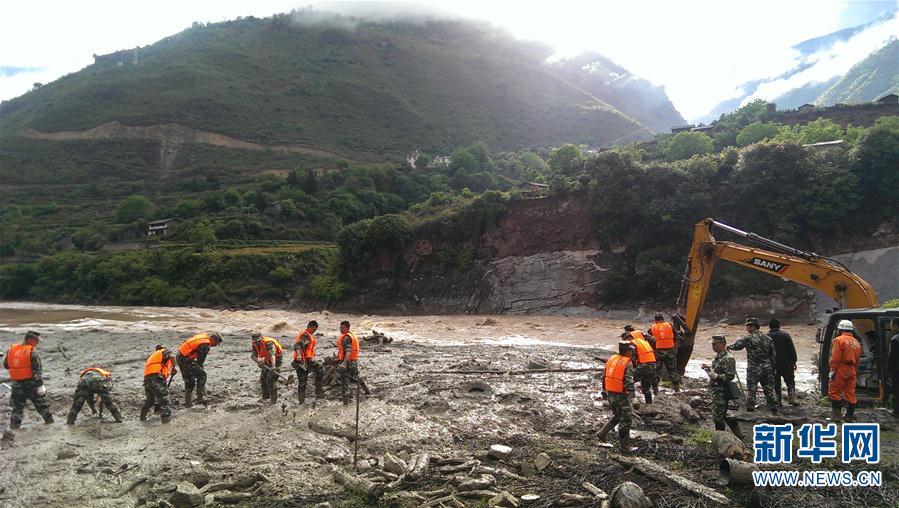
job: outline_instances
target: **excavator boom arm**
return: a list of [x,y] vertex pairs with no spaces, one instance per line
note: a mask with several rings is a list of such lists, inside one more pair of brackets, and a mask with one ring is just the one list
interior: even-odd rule
[[[878,306],[874,291],[868,283],[842,266],[828,261],[814,254],[801,251],[766,238],[719,223],[711,219],[705,219],[696,225],[693,242],[678,303],[678,325],[686,339],[683,351],[678,353],[679,367],[684,369],[691,354],[699,316],[706,298],[715,264],[719,259],[801,284],[818,290],[830,296],[844,308],[862,308]],[[713,237],[711,229],[716,226],[781,252],[745,246],[737,243],[717,240]]]

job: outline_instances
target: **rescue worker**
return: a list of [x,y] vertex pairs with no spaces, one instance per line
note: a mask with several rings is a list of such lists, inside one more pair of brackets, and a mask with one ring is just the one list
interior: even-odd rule
[[599,441],[604,441],[608,434],[617,423],[618,427],[620,449],[622,454],[629,455],[632,451],[630,444],[630,429],[632,421],[631,406],[631,400],[634,396],[633,356],[635,351],[633,345],[627,341],[620,341],[618,347],[619,353],[613,356],[605,363],[605,372],[603,380],[603,392],[613,413],[612,418],[605,424],[597,435]]
[[317,341],[315,335],[318,328],[318,323],[314,320],[308,322],[306,329],[299,333],[296,337],[293,349],[293,360],[292,365],[296,371],[298,383],[298,401],[301,406],[305,401],[308,375],[311,371],[314,375],[315,391],[316,398],[324,396],[322,385],[323,371],[322,364],[315,359],[315,350]]
[[739,429],[735,420],[727,418],[728,402],[730,398],[728,394],[728,384],[736,378],[736,362],[726,349],[726,337],[721,335],[712,336],[711,342],[712,348],[716,355],[710,366],[704,363],[701,367],[707,374],[709,378],[709,388],[712,398],[713,421],[715,426],[715,430],[725,430],[727,425],[733,430],[734,434],[741,438]]
[[746,349],[747,353],[747,390],[746,397],[747,411],[754,411],[756,407],[756,392],[759,384],[761,384],[768,408],[774,413],[777,413],[777,402],[774,391],[773,378],[773,370],[776,362],[775,351],[772,338],[760,332],[760,326],[757,318],[746,318],[745,327],[748,334],[739,339],[734,343],[725,347],[729,351]]
[[794,344],[792,338],[789,333],[781,330],[779,320],[775,319],[769,320],[769,330],[767,334],[772,339],[775,351],[776,362],[774,366],[774,388],[778,406],[782,406],[782,390],[781,379],[783,379],[786,385],[789,405],[800,405],[796,399],[795,384],[794,374],[797,367],[797,356]]
[[337,341],[337,354],[338,366],[340,369],[340,380],[342,401],[344,405],[349,404],[348,385],[351,381],[357,383],[366,395],[370,395],[370,391],[364,381],[359,377],[358,364],[358,359],[360,348],[360,344],[358,339],[353,332],[350,331],[350,322],[345,320],[340,323],[340,335]]
[[843,332],[832,340],[829,365],[829,379],[828,394],[832,407],[832,418],[835,423],[839,423],[843,420],[842,409],[842,400],[846,400],[848,407],[844,417],[848,421],[854,421],[854,413],[857,402],[856,393],[857,370],[860,362],[861,346],[853,335],[853,322],[845,319],[838,322],[837,330]]
[[635,372],[635,379],[640,382],[642,392],[644,396],[644,399],[647,404],[652,404],[652,388],[657,387],[656,368],[656,358],[651,346],[641,331],[635,331],[633,326],[627,325],[625,328],[625,332],[621,337],[623,340],[628,341],[635,347],[635,355],[634,362],[636,367]]
[[161,423],[165,424],[171,422],[172,410],[168,387],[168,381],[178,372],[175,368],[175,355],[161,345],[157,345],[155,351],[148,358],[145,363],[144,378],[143,384],[146,398],[141,408],[140,415],[140,420],[145,422],[151,407],[157,406],[161,419]]
[[217,333],[201,333],[188,338],[179,346],[176,360],[185,384],[185,407],[193,407],[193,391],[196,386],[196,402],[206,404],[205,396],[207,376],[204,367],[205,361],[211,347],[219,345],[222,341],[221,335]]
[[892,402],[892,415],[899,418],[899,318],[892,318],[890,328],[893,334],[894,334],[890,341],[887,366],[886,371],[891,374],[892,390],[893,397]]
[[[654,321],[648,332],[655,340],[655,352],[657,371],[657,375],[661,377],[661,371],[663,367],[667,370],[670,379],[675,392],[680,392],[681,377],[678,370],[675,341],[676,337],[674,328],[671,323],[665,322],[662,314],[655,314]],[[653,390],[658,394],[658,387]]]
[[280,343],[276,339],[264,336],[258,332],[252,333],[252,344],[251,359],[261,368],[260,377],[260,382],[262,394],[261,400],[270,400],[272,404],[277,404],[278,382],[278,375],[282,362],[283,349]]
[[35,349],[40,339],[40,333],[28,330],[22,344],[12,344],[4,358],[3,366],[9,371],[9,376],[13,382],[10,397],[11,412],[10,419],[10,430],[20,429],[26,401],[30,400],[39,414],[43,417],[45,424],[51,424],[55,421],[50,409],[42,376],[42,366],[40,358]]
[[82,371],[74,396],[74,400],[67,417],[67,425],[74,425],[78,415],[85,403],[93,400],[95,395],[100,397],[102,407],[107,407],[117,423],[122,423],[122,416],[117,406],[110,396],[113,385],[112,376],[110,372],[98,367],[90,367]]

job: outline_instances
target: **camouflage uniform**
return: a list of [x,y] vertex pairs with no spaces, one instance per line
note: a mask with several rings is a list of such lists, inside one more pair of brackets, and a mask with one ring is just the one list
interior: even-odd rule
[[143,384],[146,398],[141,409],[141,414],[145,416],[153,406],[158,406],[160,417],[165,420],[170,419],[172,414],[172,406],[170,398],[166,379],[158,374],[145,377]]
[[[677,362],[677,344],[679,344],[679,336],[675,330],[675,347],[664,349],[656,349],[656,340],[652,333],[652,328],[648,328],[645,336],[651,341],[656,359],[656,371],[655,375],[657,376],[655,386],[658,387],[658,380],[662,375],[662,370],[665,369],[673,387],[678,388],[681,383],[681,377]],[[672,325],[673,330],[677,329]]]
[[108,408],[114,419],[118,422],[122,422],[122,416],[117,406],[110,396],[110,392],[112,388],[111,382],[95,371],[89,371],[84,373],[80,379],[75,391],[73,403],[68,414],[67,421],[68,424],[74,424],[85,402],[88,402],[93,411],[94,407],[93,402],[95,395],[100,397],[101,403],[101,408],[104,406]]
[[310,372],[314,374],[315,392],[315,396],[320,397],[324,395],[322,384],[324,370],[321,363],[313,359],[308,360],[304,362],[301,360],[310,343],[309,335],[301,335],[301,340],[294,343],[294,350],[298,359],[293,361],[292,365],[296,372],[298,383],[298,400],[300,404],[304,403],[306,395],[308,377]]
[[[264,363],[265,367],[260,366],[260,382],[262,394],[262,400],[269,400],[273,403],[277,403],[278,387],[278,372],[282,364],[282,357],[277,355],[277,349],[273,343],[267,342],[266,344],[267,358],[276,358],[273,366],[267,361]],[[256,358],[256,350],[252,347],[251,354],[251,358]]]
[[201,345],[197,350],[197,359],[190,359],[177,354],[177,361],[178,367],[181,372],[185,387],[185,392],[191,392],[196,386],[198,399],[202,399],[205,394],[205,388],[207,376],[203,366],[209,350],[209,345]]
[[[30,400],[37,411],[43,418],[46,424],[53,423],[54,419],[50,409],[48,400],[46,395],[37,395],[37,389],[43,385],[42,374],[42,366],[39,355],[33,349],[30,357],[32,373],[32,378],[24,380],[12,382],[10,398],[11,413],[10,420],[10,429],[20,429],[26,403]],[[7,359],[4,357],[4,368],[8,368]]]
[[630,399],[634,396],[634,386],[633,363],[630,362],[626,364],[623,382],[626,391],[623,394],[606,392],[608,403],[613,412],[613,416],[604,426],[597,435],[598,440],[604,440],[613,427],[617,424],[621,449],[623,453],[630,453],[630,430],[632,423],[632,408]]
[[746,398],[747,410],[755,410],[756,389],[761,384],[768,407],[776,410],[777,402],[773,386],[773,371],[775,360],[775,352],[772,339],[756,329],[727,347],[727,350],[740,350],[745,348],[747,352],[747,388]]
[[734,358],[725,350],[718,353],[711,363],[710,370],[718,375],[716,379],[710,379],[710,391],[712,396],[713,408],[713,419],[716,430],[724,430],[727,418],[726,417],[728,407],[727,384],[736,378],[736,364]]
[[635,371],[635,379],[640,382],[642,392],[646,401],[648,402],[652,400],[652,388],[658,384],[656,369],[656,363],[650,362],[646,363],[637,364]]

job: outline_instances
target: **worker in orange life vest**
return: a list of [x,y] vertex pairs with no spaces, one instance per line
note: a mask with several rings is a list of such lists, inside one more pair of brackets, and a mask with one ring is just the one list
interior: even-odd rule
[[211,348],[219,345],[222,341],[221,335],[217,333],[201,333],[188,338],[179,346],[176,361],[185,384],[185,407],[193,407],[193,391],[196,386],[197,403],[205,403],[206,383],[207,377],[204,368],[205,360]]
[[358,364],[358,359],[360,348],[360,344],[358,339],[353,332],[350,331],[350,325],[349,321],[342,321],[340,324],[340,335],[337,341],[337,358],[340,371],[341,395],[344,406],[349,403],[348,388],[349,381],[357,382],[366,395],[370,395],[370,391],[364,381],[359,377]]
[[842,400],[845,400],[848,406],[845,416],[846,421],[854,421],[854,411],[857,403],[856,392],[857,372],[860,362],[861,346],[853,335],[854,326],[851,320],[840,320],[837,329],[841,334],[832,340],[831,353],[829,364],[829,375],[828,396],[832,404],[833,421],[839,424],[842,420]]
[[304,402],[306,397],[307,382],[310,372],[314,374],[315,392],[316,398],[324,396],[322,384],[323,370],[321,363],[315,359],[317,341],[315,333],[319,327],[317,321],[313,320],[308,322],[306,329],[299,333],[296,337],[293,349],[293,360],[292,365],[296,371],[298,383],[298,401],[301,406]]
[[122,416],[117,406],[110,395],[113,387],[113,380],[110,372],[98,367],[90,367],[81,372],[79,381],[75,391],[73,403],[68,414],[67,421],[67,425],[75,425],[77,417],[85,402],[91,401],[95,395],[100,397],[102,406],[108,408],[114,419],[118,424],[123,422]]
[[176,374],[174,354],[161,345],[157,345],[154,352],[150,355],[145,363],[144,378],[143,384],[146,398],[141,408],[140,420],[145,421],[151,407],[157,406],[162,424],[170,423],[172,415],[171,402],[169,396],[168,384],[172,377]]
[[629,341],[621,341],[618,345],[618,354],[614,355],[606,362],[603,380],[603,392],[613,412],[613,416],[603,427],[597,435],[598,440],[603,441],[614,426],[618,424],[620,450],[622,454],[629,454],[633,451],[630,446],[630,429],[632,421],[631,406],[631,400],[634,396],[633,358],[635,354],[635,347]]
[[42,366],[40,358],[35,349],[40,339],[40,333],[33,331],[27,331],[23,343],[11,345],[4,359],[3,366],[9,371],[9,375],[12,380],[12,390],[10,396],[11,413],[10,418],[10,430],[20,429],[24,410],[27,401],[31,400],[39,414],[43,417],[45,424],[51,424],[55,421],[50,409],[42,376]]
[[657,389],[658,381],[656,373],[656,358],[651,345],[642,332],[636,331],[632,325],[625,325],[625,331],[621,336],[622,340],[629,341],[635,348],[634,362],[636,367],[635,372],[635,379],[640,382],[642,392],[644,396],[644,399],[647,404],[652,404],[653,387]]
[[[663,366],[667,371],[675,393],[680,391],[681,376],[678,369],[676,353],[676,333],[672,324],[664,321],[663,314],[656,314],[654,317],[654,322],[647,332],[654,338],[654,345],[656,361],[657,375],[661,377],[661,373]],[[657,395],[658,393],[657,386],[654,390]]]
[[280,343],[276,339],[264,336],[258,332],[252,333],[252,344],[251,359],[261,368],[260,377],[260,382],[262,395],[261,400],[270,400],[273,405],[277,402],[278,386],[277,382],[278,378],[278,373],[282,363],[283,349]]

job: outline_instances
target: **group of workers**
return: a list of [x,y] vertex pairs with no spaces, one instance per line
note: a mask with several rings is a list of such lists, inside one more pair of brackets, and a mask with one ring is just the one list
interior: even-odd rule
[[[204,366],[211,348],[222,344],[222,336],[218,333],[201,333],[186,338],[174,352],[159,344],[145,362],[143,385],[145,393],[145,400],[140,411],[140,420],[147,420],[151,408],[160,414],[161,423],[170,423],[172,416],[172,405],[168,390],[179,369],[184,383],[184,406],[191,407],[196,403],[205,404],[207,375]],[[47,425],[54,422],[43,380],[43,371],[40,357],[35,349],[40,340],[40,333],[28,330],[22,343],[12,345],[4,358],[3,366],[8,370],[12,381],[10,429],[20,429],[26,403],[30,400]],[[89,367],[81,371],[66,424],[74,425],[85,403],[96,413],[95,398],[100,400],[99,413],[107,408],[115,421],[121,423],[124,418],[112,397],[113,379],[111,372],[99,367]],[[316,359],[316,352],[318,323],[313,320],[295,337],[292,366],[296,372],[298,383],[298,401],[301,406],[305,401],[309,373],[313,375],[316,398],[324,396],[322,383],[324,370],[322,363]],[[251,336],[251,359],[260,369],[260,384],[262,399],[275,404],[278,399],[278,384],[284,348],[277,339],[254,332]],[[349,383],[355,383],[369,396],[370,390],[359,375],[358,362],[361,344],[347,321],[341,321],[337,343],[336,359],[340,374],[341,399],[344,405],[349,403]]]

